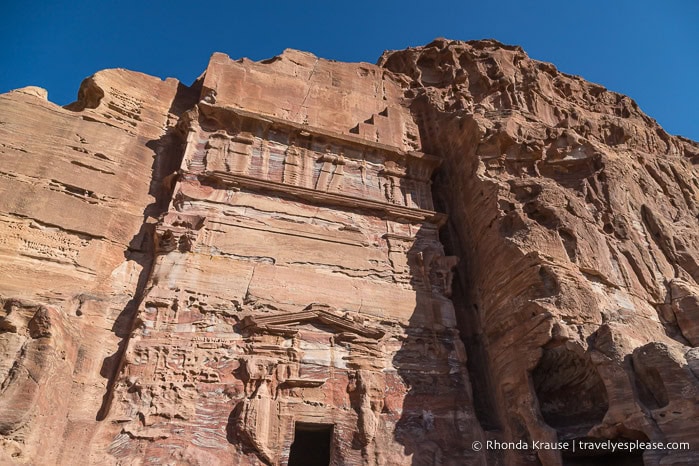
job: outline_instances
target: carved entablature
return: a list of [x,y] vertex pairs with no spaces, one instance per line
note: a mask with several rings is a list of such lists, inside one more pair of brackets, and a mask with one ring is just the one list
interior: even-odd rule
[[414,212],[401,215],[405,218],[420,212],[424,220],[433,211],[430,178],[440,162],[438,158],[416,151],[405,151],[400,148],[366,140],[353,135],[333,133],[321,129],[269,117],[265,117],[238,109],[217,107],[202,101],[199,105],[199,120],[190,119],[188,126],[181,130],[187,134],[185,152],[182,167],[185,175],[215,180],[249,189],[275,191],[321,203],[343,204],[373,209],[380,209],[393,215],[396,208]]

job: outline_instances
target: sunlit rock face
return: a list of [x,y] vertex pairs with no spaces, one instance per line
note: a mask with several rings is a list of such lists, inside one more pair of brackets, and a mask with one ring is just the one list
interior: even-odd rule
[[450,215],[441,237],[448,252],[460,257],[453,301],[468,356],[475,410],[486,433],[508,441],[595,438],[694,443],[694,451],[648,450],[638,459],[600,456],[583,459],[561,451],[504,451],[504,464],[573,464],[586,460],[601,464],[695,464],[699,429],[697,417],[697,282],[699,278],[699,181],[697,174],[699,147],[692,141],[668,135],[629,98],[556,70],[554,66],[529,59],[521,49],[489,41],[466,43],[438,40],[424,47],[383,54],[379,65],[395,73],[420,131],[422,149],[439,157],[442,163],[434,179],[433,193],[438,209]]
[[[124,70],[105,70],[83,81],[76,103],[62,108],[49,102],[43,89],[28,87],[0,96],[0,297],[0,462],[26,464],[452,465],[693,464],[698,463],[699,315],[699,145],[667,134],[630,99],[528,58],[522,50],[492,41],[460,42],[438,40],[424,47],[385,53],[377,65],[328,61],[294,49],[261,63],[214,53],[204,74],[190,87]],[[692,443],[693,449],[648,449],[640,452],[576,451],[535,447],[535,442],[559,443],[594,440]],[[490,442],[524,442],[524,449],[473,448]]]

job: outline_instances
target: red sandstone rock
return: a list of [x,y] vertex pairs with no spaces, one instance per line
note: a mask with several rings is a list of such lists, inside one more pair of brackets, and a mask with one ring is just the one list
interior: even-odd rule
[[[379,62],[401,80],[421,133],[422,149],[443,159],[434,184],[434,195],[450,216],[444,236],[446,248],[463,259],[457,271],[462,298],[454,300],[468,354],[476,408],[480,419],[492,425],[485,434],[511,441],[526,439],[552,441],[585,437],[692,442],[694,451],[662,450],[648,451],[642,456],[645,464],[695,464],[699,427],[693,420],[697,415],[697,380],[687,368],[697,356],[689,349],[696,344],[699,187],[697,172],[699,148],[695,142],[668,135],[629,98],[557,71],[552,65],[529,59],[521,49],[489,41],[466,43],[438,40],[424,47],[385,54]],[[507,451],[504,464],[561,464],[560,452],[538,451],[535,459],[520,451]]]
[[[330,62],[293,49],[260,63],[214,54],[203,77],[190,87],[122,70],[105,70],[84,81],[77,102],[61,109],[47,101],[45,91],[29,87],[0,96],[0,190],[0,295],[3,299],[0,334],[0,462],[42,464],[285,464],[298,454],[327,454],[330,464],[422,465],[501,464],[562,465],[573,453],[559,450],[473,450],[473,441],[569,441],[586,438],[697,443],[698,306],[699,256],[697,238],[699,146],[690,141],[668,135],[627,98],[528,58],[521,49],[489,41],[467,43],[438,40],[424,47],[386,53],[377,65]],[[644,464],[696,464],[694,451],[647,450]]]

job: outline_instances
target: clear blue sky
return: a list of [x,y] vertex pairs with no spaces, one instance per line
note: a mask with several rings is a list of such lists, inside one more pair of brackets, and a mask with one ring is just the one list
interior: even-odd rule
[[532,58],[552,62],[562,71],[578,75],[635,99],[642,109],[671,133],[699,140],[699,0],[518,1],[379,1],[216,1],[63,1],[3,0],[0,9],[0,92],[32,84],[49,89],[49,99],[63,105],[74,100],[81,80],[103,68],[124,67],[164,78],[170,76],[189,84],[205,69],[210,54],[217,50],[236,58],[244,56],[257,60],[274,56],[286,48],[302,49],[328,59],[375,62],[385,49],[398,49],[425,44],[437,37],[465,40],[493,38],[505,43],[521,45]]

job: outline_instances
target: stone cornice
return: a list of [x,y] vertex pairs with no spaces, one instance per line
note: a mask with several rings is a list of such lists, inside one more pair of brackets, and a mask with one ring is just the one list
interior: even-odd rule
[[406,207],[332,192],[324,192],[308,188],[269,181],[248,176],[219,171],[208,171],[201,175],[204,179],[208,178],[231,186],[247,188],[262,191],[268,191],[285,194],[318,204],[339,206],[354,209],[362,209],[377,212],[395,220],[404,219],[410,221],[424,221],[441,226],[446,222],[447,215],[433,211]]

